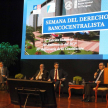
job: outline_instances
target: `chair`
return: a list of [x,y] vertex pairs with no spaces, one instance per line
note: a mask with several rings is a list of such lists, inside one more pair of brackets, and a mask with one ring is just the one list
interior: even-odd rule
[[[99,91],[103,91],[101,92],[107,91],[106,96],[106,100],[108,104],[108,87],[99,87],[99,84],[96,84],[98,85],[94,88],[93,89],[95,92],[95,102],[97,102],[97,92]],[[104,84],[108,85],[108,64],[107,62],[107,67],[104,68],[104,83],[103,86]]]
[[[92,89],[95,91],[95,102],[97,102],[97,92],[99,91],[103,91],[101,92],[107,91],[106,96],[106,100],[108,104],[108,87],[99,87],[99,84],[97,84],[97,86]],[[103,95],[102,98],[103,100]]]
[[6,91],[4,90],[8,91],[8,86],[7,81],[3,81],[5,82],[2,84],[0,84],[0,90]]
[[8,91],[8,82],[6,80],[4,83],[4,90]]
[[[61,87],[63,90],[64,84],[61,82],[63,81],[60,81],[59,88],[59,97],[60,99]],[[63,95],[63,91],[62,89],[62,93]]]
[[25,107],[27,103],[27,101],[30,95],[38,96],[38,100],[39,98],[41,102],[41,108],[43,108],[43,102],[41,94],[41,92],[44,92],[45,94],[46,90],[40,90],[36,88],[32,89],[34,88],[30,89],[32,88],[23,88],[25,87],[17,88],[16,86],[15,90],[16,89],[18,95],[18,99],[20,107],[21,108],[22,108],[21,105],[22,105],[21,102],[21,95],[26,95],[27,96],[24,104],[24,108],[25,108]]

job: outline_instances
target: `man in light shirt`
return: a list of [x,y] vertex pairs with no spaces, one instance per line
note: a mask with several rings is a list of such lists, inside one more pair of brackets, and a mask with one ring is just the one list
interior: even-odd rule
[[48,71],[44,69],[44,64],[40,64],[40,67],[38,68],[40,68],[36,73],[31,79],[31,80],[35,79],[33,80],[40,80],[47,81],[48,79]]
[[66,79],[67,75],[67,74],[63,69],[59,69],[59,64],[60,63],[56,62],[54,64],[54,69],[51,70],[49,74],[48,81],[53,81],[54,83],[54,87],[55,91],[56,91],[59,85],[60,81],[64,81]]
[[94,83],[89,83],[85,84],[84,90],[85,98],[81,101],[90,102],[91,100],[91,92],[92,92],[94,87],[96,87],[96,85],[100,83],[104,83],[104,70],[105,66],[104,63],[100,62],[102,63],[99,63],[99,70],[98,68],[97,72],[94,73],[94,80],[96,80],[92,82]]

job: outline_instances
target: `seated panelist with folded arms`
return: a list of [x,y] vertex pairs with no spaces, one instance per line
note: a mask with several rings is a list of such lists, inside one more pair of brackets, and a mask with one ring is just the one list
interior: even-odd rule
[[38,68],[40,68],[30,80],[40,80],[47,81],[48,79],[48,71],[44,69],[44,64],[40,64],[40,67]]
[[102,63],[99,63],[99,69],[96,70],[98,71],[94,73],[94,80],[96,80],[92,82],[94,83],[85,83],[84,90],[85,98],[81,101],[90,102],[91,100],[91,92],[92,92],[94,87],[96,87],[96,85],[100,83],[104,83],[104,70],[105,66],[104,63],[100,62]]
[[60,81],[64,81],[66,79],[67,75],[67,74],[63,69],[59,69],[59,64],[60,63],[56,62],[54,64],[54,69],[51,70],[49,74],[48,81],[53,81],[54,85],[55,92],[56,91],[58,86],[59,86]]

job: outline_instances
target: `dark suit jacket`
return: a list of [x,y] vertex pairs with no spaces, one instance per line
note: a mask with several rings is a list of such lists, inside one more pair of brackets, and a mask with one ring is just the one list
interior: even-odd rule
[[[98,81],[101,81],[101,83],[104,83],[104,71],[103,71]],[[99,71],[95,80],[97,79],[101,71]]]
[[[43,70],[42,80],[45,81],[49,80],[48,79],[48,74],[49,74],[47,70]],[[38,74],[40,71],[41,70],[38,70],[33,77],[34,80]]]
[[6,80],[9,76],[9,72],[7,68],[8,67],[3,67],[3,75],[7,76],[6,77],[2,77],[2,82],[3,84],[5,80],[6,82]]
[[[64,78],[65,78],[69,75],[62,69],[58,69],[59,79]],[[55,69],[52,69],[49,74],[49,75],[48,79],[52,79],[50,80],[53,81]]]

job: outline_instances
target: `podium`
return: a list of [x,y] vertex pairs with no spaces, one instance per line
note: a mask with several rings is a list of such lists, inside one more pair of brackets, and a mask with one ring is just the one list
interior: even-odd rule
[[[41,106],[51,108],[55,108],[57,107],[55,95],[53,82],[49,81],[39,81],[33,80],[17,79],[13,79],[9,78],[7,79],[8,83],[9,89],[11,101],[11,103],[15,104],[19,104],[21,107],[21,105],[34,106],[38,106],[36,107],[43,105]],[[37,92],[37,88],[39,90],[39,94],[40,94],[36,99]],[[41,102],[37,102],[39,101],[39,97],[41,94],[42,98],[41,97],[42,101]],[[18,98],[18,94],[21,94],[20,99]],[[19,100],[21,100],[20,104],[19,101]],[[28,94],[29,96],[27,99]],[[27,100],[27,101],[24,100],[28,99]],[[44,91],[46,92],[41,92]],[[32,89],[32,93],[31,91]]]
[[108,84],[108,64],[107,62],[107,67],[104,68],[104,84]]

